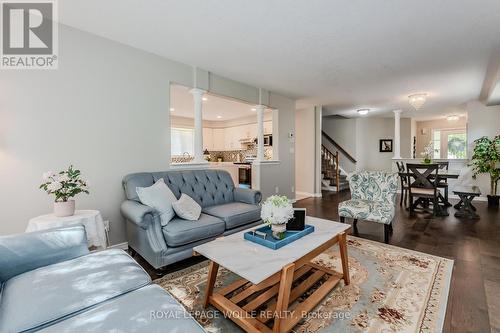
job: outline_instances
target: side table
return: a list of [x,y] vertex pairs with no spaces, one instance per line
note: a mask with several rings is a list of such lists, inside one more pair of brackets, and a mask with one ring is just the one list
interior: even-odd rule
[[30,232],[53,228],[80,224],[84,225],[86,231],[88,243],[90,249],[105,249],[107,246],[107,240],[105,227],[103,219],[99,211],[95,210],[76,210],[74,215],[65,217],[58,217],[52,214],[43,215],[30,219],[25,232]]
[[461,187],[457,187],[453,189],[453,193],[460,197],[460,202],[454,207],[460,209],[455,213],[455,217],[461,217],[471,219],[478,219],[480,218],[478,214],[476,214],[476,208],[472,204],[472,200],[477,196],[481,195],[480,189],[476,186],[463,186]]

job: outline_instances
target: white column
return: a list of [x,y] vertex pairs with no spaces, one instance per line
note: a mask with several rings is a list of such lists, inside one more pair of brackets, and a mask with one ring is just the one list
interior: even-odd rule
[[401,158],[400,149],[401,145],[400,144],[401,137],[400,139],[400,119],[402,110],[394,110],[395,121],[395,125],[394,130],[395,128],[394,139],[394,159],[399,159]]
[[264,114],[265,106],[263,105],[258,105],[256,106],[257,118],[257,156],[256,160],[260,162],[260,161],[264,161],[264,123],[263,125],[264,119]]
[[201,89],[196,88],[189,90],[193,96],[194,106],[194,163],[201,163],[205,162],[203,155],[203,132],[202,109],[202,101],[203,95],[207,92]]

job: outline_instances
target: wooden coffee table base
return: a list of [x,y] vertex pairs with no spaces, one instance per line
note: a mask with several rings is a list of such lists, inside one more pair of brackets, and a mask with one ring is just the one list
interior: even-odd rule
[[[258,284],[254,284],[244,279],[238,280],[214,293],[213,289],[219,266],[216,262],[210,261],[204,304],[206,308],[210,303],[247,332],[288,332],[304,317],[343,279],[346,285],[350,284],[348,263],[346,237],[345,233],[341,233],[293,263],[286,266],[280,271]],[[339,244],[343,271],[342,274],[311,262],[312,259],[337,243]],[[321,280],[321,285],[308,297],[299,303],[293,303]]]

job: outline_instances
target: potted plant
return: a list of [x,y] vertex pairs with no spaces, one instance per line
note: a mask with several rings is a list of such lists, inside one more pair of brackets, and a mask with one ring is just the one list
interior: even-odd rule
[[281,196],[273,195],[266,199],[262,205],[261,216],[262,220],[271,227],[272,233],[273,238],[278,239],[284,239],[286,232],[286,225],[290,219],[294,216],[294,212],[293,207],[289,199],[285,196]]
[[492,139],[485,136],[474,141],[474,145],[473,154],[471,159],[471,163],[473,167],[473,177],[476,178],[478,174],[486,173],[490,175],[490,193],[488,196],[488,205],[490,206],[498,207],[500,198],[497,193],[498,182],[500,178],[500,135],[498,135]]
[[68,169],[56,173],[49,171],[43,174],[43,182],[39,188],[45,190],[48,194],[52,194],[55,196],[54,209],[54,214],[59,217],[70,216],[74,214],[75,210],[75,201],[70,199],[80,193],[90,194],[87,188],[87,183],[82,179],[80,170],[76,170],[71,164]]

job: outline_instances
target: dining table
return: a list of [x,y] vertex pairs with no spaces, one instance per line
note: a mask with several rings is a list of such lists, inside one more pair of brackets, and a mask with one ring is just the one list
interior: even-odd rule
[[[437,175],[438,179],[455,179],[459,178],[460,173],[459,171],[451,170],[439,169]],[[413,172],[404,171],[406,172],[399,172],[399,176],[409,177],[413,176]],[[435,174],[433,173],[429,175],[430,178],[434,178]]]
[[[460,171],[442,169],[438,169],[437,175],[439,183],[441,180],[454,179],[459,179]],[[439,192],[438,198],[445,208],[453,205]],[[412,177],[416,176],[411,172],[405,171],[407,172],[398,172],[400,177],[407,177],[408,181]],[[432,179],[436,178],[436,174],[432,173],[428,177]],[[415,204],[416,205],[424,202],[420,199],[418,199]],[[445,216],[449,214],[445,210],[443,214],[439,214]],[[411,184],[411,180],[407,183]]]

